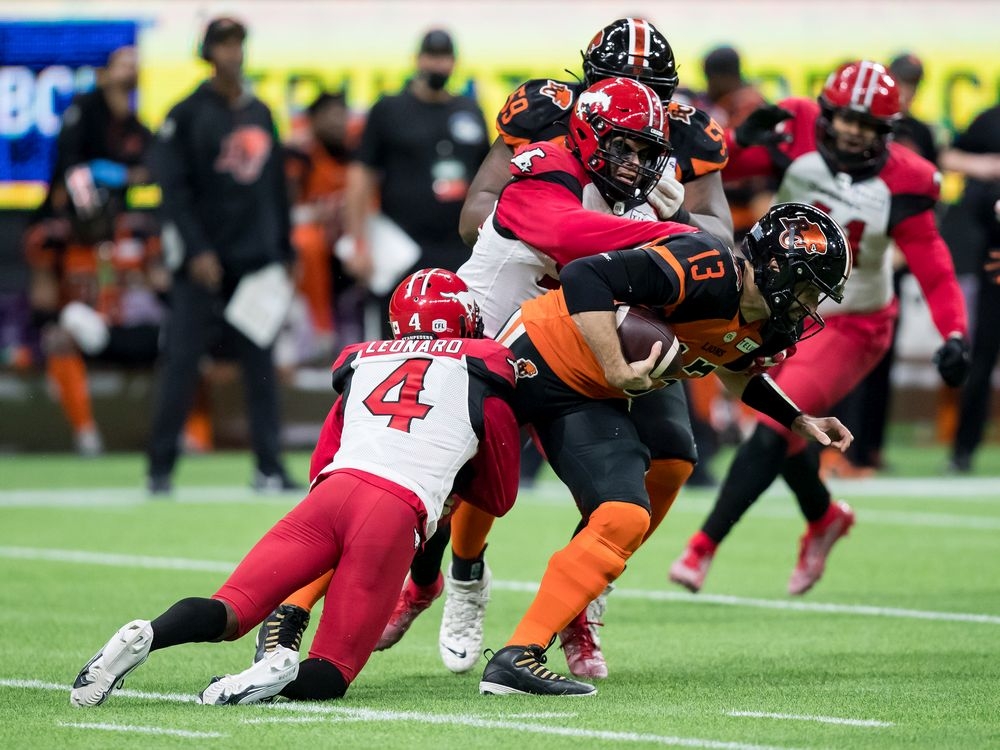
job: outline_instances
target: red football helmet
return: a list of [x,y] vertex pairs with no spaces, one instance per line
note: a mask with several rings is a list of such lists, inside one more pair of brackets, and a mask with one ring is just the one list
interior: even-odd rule
[[[653,90],[641,83],[628,78],[610,78],[596,83],[579,94],[569,120],[569,144],[593,179],[595,185],[617,214],[644,202],[661,177],[671,150],[668,140],[668,125],[661,102]],[[639,142],[638,152],[628,145],[627,141]],[[634,172],[634,177],[627,177],[628,172]],[[638,157],[638,163],[632,160],[633,155]]]
[[[817,144],[822,155],[838,169],[853,175],[869,171],[878,172],[887,157],[887,144],[893,132],[895,122],[901,118],[898,89],[895,80],[882,64],[864,60],[844,64],[828,76],[818,100],[821,108],[821,115],[817,120]],[[834,114],[856,119],[874,128],[878,134],[873,146],[859,153],[842,151],[836,147],[836,135],[832,128]]]
[[405,278],[396,288],[389,302],[389,319],[394,338],[415,337],[438,338],[483,338],[483,323],[478,305],[464,282],[456,274],[444,269],[432,268],[418,271]]

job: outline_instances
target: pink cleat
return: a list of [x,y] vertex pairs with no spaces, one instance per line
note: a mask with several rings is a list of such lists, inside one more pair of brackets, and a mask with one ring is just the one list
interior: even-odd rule
[[607,596],[614,587],[609,584],[608,588],[603,592],[572,620],[558,635],[571,674],[577,677],[592,679],[602,679],[608,677],[608,668],[601,647],[597,628],[603,625],[603,616],[606,609]]
[[799,558],[789,582],[788,590],[791,595],[802,595],[813,587],[823,575],[827,558],[835,542],[848,534],[855,521],[855,514],[847,503],[840,501],[833,501],[822,519],[809,525],[805,534],[801,537]]
[[674,562],[669,571],[669,580],[686,588],[693,593],[697,593],[703,585],[704,581],[713,559],[716,546],[703,532],[699,531],[690,540],[687,547],[680,557]]
[[418,615],[429,607],[442,593],[444,586],[444,577],[440,574],[431,586],[422,587],[415,585],[408,574],[395,608],[375,648],[376,651],[385,650],[396,644],[404,635]]

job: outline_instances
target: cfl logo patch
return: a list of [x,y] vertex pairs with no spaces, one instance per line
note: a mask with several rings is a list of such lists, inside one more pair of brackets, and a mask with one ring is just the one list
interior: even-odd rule
[[448,322],[443,319],[436,319],[432,321],[432,331],[436,333],[442,333],[448,331]]

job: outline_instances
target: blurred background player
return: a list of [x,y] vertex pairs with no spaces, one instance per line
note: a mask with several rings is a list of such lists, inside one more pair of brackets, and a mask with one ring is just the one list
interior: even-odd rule
[[[93,414],[86,369],[88,360],[127,366],[149,366],[157,359],[160,326],[164,313],[161,298],[168,292],[170,279],[160,254],[159,227],[151,212],[130,207],[127,196],[130,186],[151,182],[146,158],[152,135],[133,112],[138,76],[137,49],[129,45],[112,51],[105,66],[97,71],[95,90],[75,97],[63,116],[48,193],[25,235],[25,252],[32,270],[29,297],[40,333],[47,374],[73,432],[77,453],[96,456],[103,450],[103,440]],[[192,439],[203,427],[207,414],[192,415],[189,432]]]
[[[443,269],[425,269],[404,280],[389,301],[395,340],[357,344],[343,350],[333,368],[333,385],[340,395],[326,419],[312,459],[311,488],[305,499],[263,536],[212,598],[183,598],[152,621],[136,620],[124,625],[81,670],[71,690],[71,705],[82,707],[98,706],[153,651],[184,643],[235,640],[257,625],[288,593],[335,566],[326,596],[326,606],[309,655],[300,665],[297,651],[279,646],[247,671],[215,679],[199,694],[199,704],[251,704],[277,695],[296,700],[328,700],[342,697],[366,663],[394,605],[414,549],[433,532],[454,486],[488,511],[502,516],[515,502],[518,471],[517,425],[509,403],[516,380],[509,350],[491,340],[484,340],[476,302],[460,279]],[[413,387],[393,397],[401,382]]]
[[852,435],[836,418],[809,416],[754,366],[757,356],[777,354],[824,325],[816,309],[823,298],[839,302],[852,268],[844,231],[822,212],[808,205],[790,203],[773,206],[750,232],[739,253],[705,232],[678,234],[638,248],[593,255],[570,262],[561,273],[563,288],[525,302],[497,337],[532,376],[521,380],[513,402],[519,419],[532,425],[554,470],[570,489],[581,513],[581,528],[569,544],[551,556],[536,596],[504,647],[491,655],[480,683],[481,694],[591,695],[596,687],[561,677],[544,668],[544,652],[558,631],[624,571],[628,559],[652,533],[652,505],[644,481],[650,455],[635,429],[629,412],[643,409],[647,394],[628,400],[627,394],[641,394],[665,384],[651,375],[664,343],[658,340],[645,360],[630,362],[624,357],[617,327],[617,303],[646,306],[660,312],[679,342],[677,378],[696,378],[715,373],[736,396],[802,438],[845,449]]
[[[472,97],[452,94],[445,88],[457,62],[453,38],[443,29],[431,29],[421,39],[416,58],[416,72],[399,94],[383,96],[370,109],[355,157],[348,169],[345,230],[351,251],[344,258],[344,269],[362,283],[370,283],[374,272],[368,220],[377,204],[383,216],[398,226],[420,248],[416,259],[399,273],[400,278],[416,268],[432,266],[455,270],[469,254],[457,232],[459,217],[473,175],[489,149],[483,113]],[[379,309],[377,320],[384,330],[390,285],[383,291],[374,293]]]
[[152,495],[172,492],[172,476],[178,456],[177,437],[195,398],[200,361],[221,333],[236,351],[241,364],[256,469],[251,485],[261,493],[298,488],[286,473],[280,454],[281,429],[276,378],[271,346],[262,347],[222,321],[223,311],[240,281],[248,275],[274,263],[289,266],[294,262],[285,178],[275,126],[269,108],[249,91],[242,77],[246,28],[237,20],[223,16],[208,23],[200,53],[213,66],[213,76],[170,110],[158,133],[153,152],[154,171],[162,191],[164,250],[173,271],[171,298],[148,451],[147,486]]
[[[945,341],[933,358],[944,382],[959,386],[968,372],[967,316],[949,251],[937,231],[934,209],[939,195],[940,176],[934,165],[892,142],[893,125],[900,115],[897,83],[881,64],[869,61],[846,63],[828,76],[818,100],[792,99],[753,112],[735,132],[729,167],[733,175],[774,174],[780,180],[776,200],[805,202],[829,213],[846,231],[856,263],[840,308],[826,310],[827,329],[799,345],[796,353],[776,369],[775,380],[788,396],[810,413],[827,412],[859,383],[881,358],[890,344],[898,305],[891,288],[890,239],[899,247],[924,292],[935,324]],[[780,473],[794,493],[808,524],[788,587],[790,594],[804,594],[821,578],[832,544],[848,533],[856,517],[847,503],[831,501],[830,492],[820,478],[818,457],[801,439],[773,420],[761,419],[752,436],[738,449],[710,515],[669,571],[669,579],[695,592],[700,589],[718,546],[741,517]]]
[[973,228],[974,247],[971,253],[976,275],[977,287],[973,318],[972,363],[968,380],[961,394],[958,424],[951,450],[949,466],[952,471],[965,474],[971,471],[973,458],[982,441],[990,410],[992,373],[1000,353],[1000,328],[996,325],[1000,317],[1000,104],[980,113],[941,156],[941,164],[944,169],[962,174],[967,179],[961,201],[963,213]]

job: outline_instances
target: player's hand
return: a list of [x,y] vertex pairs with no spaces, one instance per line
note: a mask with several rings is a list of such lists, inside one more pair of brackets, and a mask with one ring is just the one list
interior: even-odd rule
[[775,131],[775,127],[785,120],[792,118],[793,114],[776,105],[765,105],[752,112],[734,131],[734,137],[737,144],[744,147],[758,145],[770,145],[790,141],[791,134]]
[[954,335],[949,337],[934,355],[933,360],[944,382],[951,387],[958,387],[962,385],[967,377],[971,364],[971,356],[969,342],[962,335]]
[[[993,284],[1000,285],[1000,249],[992,249],[988,251],[989,258],[984,264],[984,270]],[[997,204],[1000,205],[1000,200]]]
[[794,344],[770,356],[759,356],[755,358],[753,364],[747,369],[747,373],[751,376],[765,373],[771,368],[783,362],[794,355],[797,351],[797,346]]
[[649,356],[643,360],[627,363],[625,367],[618,372],[606,373],[606,378],[610,385],[629,394],[638,394],[663,387],[665,383],[661,380],[651,379],[649,374],[656,365],[662,349],[662,342],[658,341],[653,344]]
[[807,439],[815,441],[821,445],[836,448],[844,453],[853,441],[853,434],[836,417],[815,417],[805,414],[800,414],[793,422],[791,428],[794,433]]
[[646,199],[661,221],[666,221],[674,217],[682,206],[685,195],[685,187],[671,174],[665,173]]
[[196,255],[189,261],[188,268],[189,275],[194,282],[213,292],[218,291],[221,285],[223,274],[223,269],[216,254],[210,250]]

